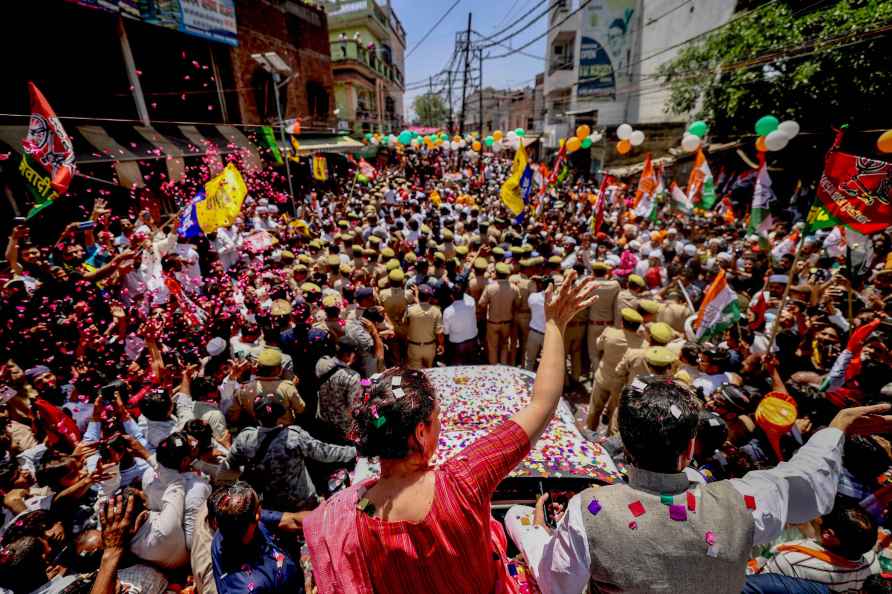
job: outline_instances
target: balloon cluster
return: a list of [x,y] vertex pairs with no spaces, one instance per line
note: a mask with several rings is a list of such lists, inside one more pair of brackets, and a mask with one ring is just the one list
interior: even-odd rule
[[757,150],[761,152],[770,151],[779,151],[786,147],[789,141],[799,133],[800,127],[798,123],[792,120],[781,122],[774,115],[767,115],[760,118],[755,125],[755,130],[758,136],[756,143]]
[[593,144],[601,140],[602,136],[599,132],[593,132],[588,125],[583,124],[577,127],[575,136],[565,140],[561,139],[561,146],[566,146],[567,153],[573,153],[581,149],[590,149]]
[[617,127],[616,133],[619,140],[616,146],[616,152],[622,155],[629,153],[632,147],[640,146],[645,141],[645,135],[643,131],[634,129],[631,125],[624,123]]
[[696,150],[701,146],[703,139],[709,131],[709,126],[704,120],[698,120],[691,123],[684,134],[681,144],[682,148],[688,152],[692,152]]

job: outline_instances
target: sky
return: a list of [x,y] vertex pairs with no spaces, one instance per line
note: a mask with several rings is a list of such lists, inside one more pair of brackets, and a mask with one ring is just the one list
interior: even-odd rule
[[[468,13],[472,12],[472,29],[485,36],[496,33],[530,10],[536,9],[508,32],[522,31],[509,41],[515,49],[544,33],[547,27],[547,17],[543,17],[526,29],[518,29],[544,10],[546,3],[539,0],[459,0],[458,4],[419,47],[406,59],[405,78],[408,87],[443,70],[453,53],[456,32],[466,30]],[[484,61],[483,70],[484,85],[502,89],[533,86],[535,74],[543,71],[546,41],[544,37],[523,51],[543,58],[538,59],[515,53],[503,59]],[[407,33],[406,48],[407,54],[449,8],[455,0],[392,0],[393,6]],[[408,117],[411,113],[412,100],[417,95],[426,92],[426,88],[405,91],[405,111]],[[493,55],[510,52],[507,48],[494,47],[489,50]],[[460,84],[453,89],[460,96]]]

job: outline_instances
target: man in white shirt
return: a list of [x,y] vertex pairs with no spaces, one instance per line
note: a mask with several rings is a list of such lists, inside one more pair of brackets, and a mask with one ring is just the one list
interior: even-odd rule
[[[528,302],[531,313],[529,334],[526,345],[524,368],[533,372],[536,368],[536,363],[544,342],[545,322],[545,313],[544,309],[546,285],[541,291],[530,294],[528,298]],[[561,282],[555,278],[555,282]]]
[[473,363],[477,353],[478,345],[477,337],[478,333],[476,313],[476,304],[474,298],[464,292],[464,287],[463,283],[457,283],[452,288],[453,303],[446,308],[443,313],[443,332],[449,339],[449,359],[450,365],[467,365]]
[[679,383],[662,381],[636,387],[635,383],[623,393],[619,409],[619,430],[629,459],[630,483],[590,488],[571,498],[565,515],[553,533],[545,524],[542,511],[546,497],[540,498],[533,523],[520,521],[533,510],[517,506],[509,510],[506,522],[510,534],[524,554],[543,594],[579,594],[591,583],[606,591],[654,591],[691,592],[706,587],[710,592],[736,594],[741,591],[752,546],[768,543],[778,537],[787,523],[805,523],[831,510],[836,494],[845,435],[885,432],[892,426],[892,416],[880,416],[891,408],[888,404],[842,410],[826,429],[817,432],[791,459],[770,470],[753,471],[741,478],[700,485],[689,482],[683,471],[692,458],[700,408],[695,394]]

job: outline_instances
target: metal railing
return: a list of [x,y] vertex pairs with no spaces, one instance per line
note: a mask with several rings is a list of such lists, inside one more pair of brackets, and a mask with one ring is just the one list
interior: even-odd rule
[[338,40],[331,43],[331,60],[335,63],[349,61],[353,61],[361,63],[376,73],[383,78],[402,84],[402,75],[392,66],[385,61],[374,51],[372,51],[362,44],[353,40],[350,39],[346,40]]

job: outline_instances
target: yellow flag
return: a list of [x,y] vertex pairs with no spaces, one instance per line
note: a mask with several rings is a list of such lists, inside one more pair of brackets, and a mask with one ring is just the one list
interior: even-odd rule
[[300,147],[299,142],[292,136],[290,140],[293,150],[293,154],[289,157],[292,161],[296,162],[300,161],[299,155],[299,151]]
[[328,177],[327,168],[327,163],[325,157],[322,155],[314,155],[313,160],[313,178],[319,181],[326,181]]
[[234,164],[229,163],[220,174],[209,181],[205,185],[205,199],[195,203],[195,210],[198,223],[203,232],[207,233],[214,232],[217,228],[230,226],[239,215],[242,205],[247,194],[247,188],[241,174]]
[[513,214],[518,215],[523,211],[524,207],[523,191],[521,186],[528,169],[528,163],[523,141],[520,145],[516,152],[513,162],[511,173],[502,185],[500,192],[501,199],[505,205]]

